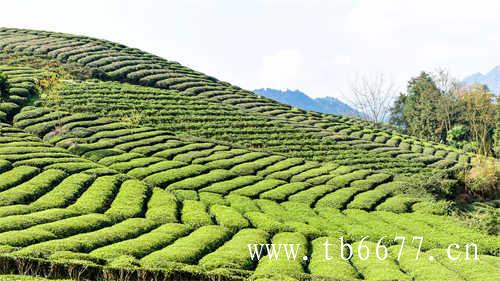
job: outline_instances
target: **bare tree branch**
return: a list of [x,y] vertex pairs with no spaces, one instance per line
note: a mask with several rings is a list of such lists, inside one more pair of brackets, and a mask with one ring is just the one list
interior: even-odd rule
[[361,117],[368,120],[379,123],[385,121],[393,98],[397,95],[397,90],[393,82],[386,79],[383,74],[378,74],[372,77],[365,76],[359,77],[350,83],[350,94],[346,97],[347,101],[353,105],[361,114]]

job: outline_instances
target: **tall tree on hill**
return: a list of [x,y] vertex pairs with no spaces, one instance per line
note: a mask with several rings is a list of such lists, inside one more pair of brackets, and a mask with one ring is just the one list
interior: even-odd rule
[[487,156],[491,154],[492,150],[494,131],[496,126],[495,121],[497,117],[496,108],[494,101],[494,95],[490,92],[486,86],[479,84],[474,84],[470,86],[464,86],[459,93],[461,99],[464,105],[463,118],[467,122],[472,141],[477,142],[477,153]]
[[403,108],[403,114],[405,121],[406,119],[408,133],[418,137],[428,139],[439,142],[441,139],[440,124],[437,112],[437,108],[441,97],[440,92],[432,78],[428,73],[422,72],[420,75],[411,79],[408,84],[407,91]]
[[460,86],[457,80],[451,77],[447,71],[443,70],[439,70],[432,74],[423,72],[418,76],[411,79],[408,84],[406,93],[401,93],[396,99],[390,110],[390,122],[401,127],[408,133],[423,138],[439,142],[446,142],[447,134],[451,129],[454,124],[458,122],[463,107],[457,95],[458,90]]
[[350,83],[350,94],[348,98],[349,102],[357,109],[360,111],[362,118],[378,123],[384,122],[389,112],[391,102],[397,92],[394,83],[386,79],[383,74],[378,74],[372,77],[365,76],[356,78],[353,82]]
[[458,95],[461,86],[457,79],[453,78],[447,70],[442,69],[438,69],[436,73],[432,73],[431,76],[440,94],[436,109],[437,120],[439,124],[437,131],[440,142],[445,142],[447,137],[448,132],[452,129],[454,123],[463,123],[460,114],[463,110],[463,104]]

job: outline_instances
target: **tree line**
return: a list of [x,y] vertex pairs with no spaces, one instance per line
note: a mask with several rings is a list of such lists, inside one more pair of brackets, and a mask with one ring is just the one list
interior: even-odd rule
[[479,84],[463,85],[444,70],[439,70],[433,73],[423,71],[417,76],[410,79],[404,92],[397,93],[393,84],[382,75],[378,75],[370,78],[364,77],[351,84],[350,101],[361,113],[361,117],[377,123],[388,123],[394,126],[398,131],[424,139],[453,146],[464,150],[486,156],[497,156],[500,152],[499,135],[500,111],[496,96],[490,92],[487,86]]

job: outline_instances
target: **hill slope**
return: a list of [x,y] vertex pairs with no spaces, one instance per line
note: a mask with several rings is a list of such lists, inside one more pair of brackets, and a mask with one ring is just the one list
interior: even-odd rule
[[[170,280],[203,279],[241,280],[269,277],[275,280],[337,277],[346,280],[491,280],[498,274],[500,239],[463,225],[454,218],[441,215],[449,205],[433,196],[437,193],[453,193],[454,171],[474,160],[458,150],[397,134],[361,120],[294,109],[155,56],[111,42],[64,34],[14,29],[0,29],[2,67],[11,85],[7,98],[0,103],[0,255],[5,273],[19,272],[54,277],[83,277],[91,280],[120,278],[125,275],[132,279],[163,278]],[[409,258],[398,259],[394,245],[385,261],[352,259],[324,260],[324,240],[330,238],[333,252],[340,235],[352,244],[367,236],[371,248],[383,236],[390,246],[394,237],[402,235],[408,238],[425,235],[423,261],[415,261],[413,248],[404,249]],[[268,242],[302,244],[301,255],[308,255],[308,260],[252,260],[246,245]],[[480,262],[455,264],[446,259],[446,246],[452,243],[463,245],[471,241],[478,243]],[[447,173],[446,185],[426,187],[421,180],[439,173]],[[65,78],[56,79],[59,90],[55,96],[45,97],[50,91],[42,86],[58,75]],[[440,262],[427,261],[431,254]]]

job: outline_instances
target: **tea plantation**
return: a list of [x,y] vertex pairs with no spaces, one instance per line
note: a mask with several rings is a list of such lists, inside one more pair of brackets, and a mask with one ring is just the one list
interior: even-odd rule
[[[456,217],[448,215],[455,192],[458,171],[476,162],[474,156],[450,147],[420,140],[359,119],[299,110],[273,101],[165,59],[112,42],[86,37],[42,31],[0,28],[0,73],[6,77],[9,85],[0,101],[0,266],[0,281],[19,277],[6,274],[36,275],[47,278],[90,280],[437,280],[500,280],[500,238],[467,226]],[[251,259],[247,244],[301,244],[297,259]],[[465,256],[465,244],[476,243],[479,260],[450,260],[447,256],[447,246],[454,243],[461,245],[453,254]],[[350,260],[340,258],[340,237],[351,244],[355,253]],[[383,260],[374,256],[381,240],[387,251]],[[423,236],[419,260],[415,258],[419,243],[410,243],[413,236]],[[393,239],[402,235],[408,240],[399,258],[400,242]],[[47,86],[50,77],[58,77],[56,91]],[[498,211],[498,201],[484,203],[485,208]],[[370,258],[362,259],[357,249],[371,250]],[[330,242],[329,254],[334,259],[325,259],[325,240]]]

